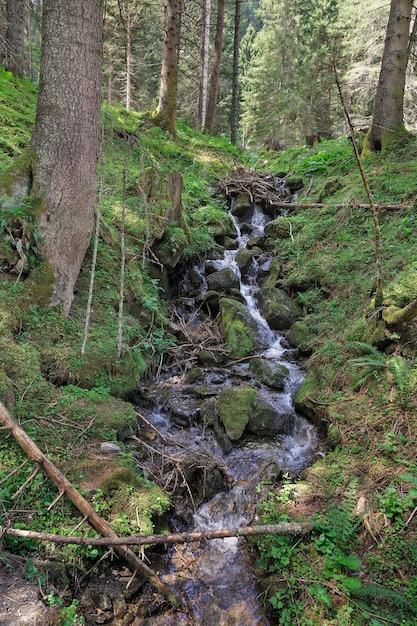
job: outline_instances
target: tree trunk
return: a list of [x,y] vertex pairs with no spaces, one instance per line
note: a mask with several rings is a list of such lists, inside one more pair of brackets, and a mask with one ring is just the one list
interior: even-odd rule
[[181,0],[165,0],[164,9],[164,38],[162,58],[160,89],[160,96],[157,110],[160,120],[160,126],[172,136],[175,136],[176,103],[177,93],[178,69],[178,63],[180,32]]
[[209,61],[210,28],[211,16],[211,0],[204,0],[203,9],[203,26],[202,35],[201,58],[201,70],[200,93],[200,125],[203,129],[205,125],[207,106],[208,77]]
[[43,11],[41,68],[40,85],[35,127],[30,147],[34,153],[31,197],[41,208],[38,223],[43,245],[43,253],[53,272],[53,290],[50,305],[63,305],[64,313],[68,315],[72,303],[74,286],[93,231],[97,160],[98,151],[101,92],[102,31],[103,27],[103,0],[44,0]]
[[207,113],[205,123],[205,129],[209,134],[213,134],[215,115],[219,90],[220,65],[223,45],[224,22],[225,0],[218,0],[216,30],[214,48],[214,54],[213,65],[210,84],[210,90],[207,108]]
[[25,28],[29,7],[28,0],[7,0],[6,7],[6,18],[7,24],[6,35],[7,57],[6,65],[8,70],[12,72],[16,75],[22,77],[24,72],[24,60]]
[[239,56],[239,46],[240,38],[239,34],[240,28],[240,12],[241,0],[235,0],[235,9],[234,32],[233,74],[232,83],[232,95],[231,118],[231,143],[236,145],[237,139],[238,116],[239,112],[239,99],[238,78]]
[[384,143],[394,134],[405,132],[403,114],[405,81],[408,56],[409,35],[411,14],[414,0],[391,0],[391,4],[380,74],[376,94],[371,127],[367,137],[367,145],[371,150],[379,151],[384,147]]

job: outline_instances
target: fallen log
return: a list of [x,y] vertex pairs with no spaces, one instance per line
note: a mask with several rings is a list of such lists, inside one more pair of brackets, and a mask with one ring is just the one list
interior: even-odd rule
[[[65,493],[83,515],[90,525],[103,536],[113,540],[119,538],[106,520],[96,513],[90,504],[77,490],[72,484],[41,451],[16,420],[12,416],[0,401],[0,420],[3,424],[5,429],[11,433],[30,459],[37,463],[44,473],[56,483],[60,491]],[[131,550],[127,546],[125,542],[115,544],[116,550],[128,563],[134,573],[141,572],[151,583],[170,603],[174,608],[184,607],[182,599],[173,593],[169,587]]]
[[292,522],[257,526],[223,529],[207,530],[168,534],[119,537],[112,537],[98,538],[74,536],[66,536],[6,527],[0,528],[0,533],[16,537],[32,539],[60,544],[90,545],[101,546],[167,544],[178,544],[232,537],[264,535],[289,535],[296,536],[309,533],[315,528],[311,522]]

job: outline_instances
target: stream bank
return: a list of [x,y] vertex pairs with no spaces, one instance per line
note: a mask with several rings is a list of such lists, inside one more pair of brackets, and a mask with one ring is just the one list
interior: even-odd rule
[[[274,260],[261,247],[281,221],[258,205],[246,204],[241,200],[232,204],[229,233],[221,248],[208,258],[181,270],[173,301],[172,329],[178,336],[178,343],[155,381],[141,387],[132,398],[139,418],[134,440],[136,444],[134,454],[139,472],[172,493],[173,515],[169,523],[172,532],[246,526],[260,520],[257,507],[263,484],[278,483],[284,475],[296,480],[302,470],[312,464],[321,450],[316,427],[294,405],[294,394],[304,379],[302,367],[303,350],[286,339],[287,331],[301,320],[302,312],[292,299],[273,285]],[[195,624],[202,626],[250,626],[271,624],[259,602],[254,552],[249,542],[241,538],[228,538],[177,546],[168,551],[161,566],[160,577],[185,599],[190,614],[174,614],[150,601],[145,617],[142,598],[139,623],[152,625]]]

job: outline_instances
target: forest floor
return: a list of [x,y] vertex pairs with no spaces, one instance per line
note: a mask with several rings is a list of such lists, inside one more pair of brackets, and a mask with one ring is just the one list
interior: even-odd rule
[[[373,303],[376,281],[375,226],[361,180],[350,142],[346,137],[274,152],[241,151],[221,139],[207,137],[179,123],[176,141],[168,137],[144,115],[116,109],[104,109],[106,161],[105,185],[92,318],[85,355],[81,354],[92,253],[90,248],[78,282],[76,298],[69,319],[37,302],[31,286],[29,271],[39,266],[35,223],[25,206],[2,209],[0,216],[0,397],[32,438],[87,496],[96,510],[109,519],[117,533],[138,533],[135,505],[143,512],[143,532],[167,529],[168,496],[148,479],[133,475],[131,452],[122,444],[138,419],[129,400],[145,379],[156,374],[164,356],[173,344],[166,303],[161,297],[159,278],[147,266],[152,243],[160,237],[169,207],[167,180],[171,171],[180,170],[183,177],[183,206],[190,233],[182,257],[189,261],[214,246],[208,225],[226,210],[226,201],[215,185],[242,165],[269,174],[283,172],[303,180],[297,199],[305,208],[293,208],[284,214],[290,226],[289,236],[276,242],[273,253],[280,265],[278,286],[291,294],[304,309],[304,322],[308,332],[307,391],[318,427],[325,437],[326,454],[295,483],[289,479],[270,485],[261,510],[266,524],[291,519],[317,518],[319,532],[306,541],[269,539],[256,542],[260,567],[264,567],[262,590],[274,624],[341,626],[400,624],[411,626],[417,621],[417,465],[415,454],[417,423],[417,324],[415,318],[393,325],[390,317],[417,299],[417,249],[414,242],[417,222],[417,141],[413,139],[387,154],[369,154],[363,162],[375,203],[398,205],[398,209],[380,209],[378,215],[381,234],[383,303],[377,312]],[[39,473],[32,476],[33,466],[5,432],[0,437],[0,471],[1,525],[66,534],[81,521],[73,506],[63,499],[53,506],[58,491]],[[24,575],[39,587],[47,604],[64,606],[68,616],[77,624],[77,605],[72,594],[74,581],[103,555],[91,547],[55,548],[4,536],[2,562],[9,567],[8,553],[22,559]],[[37,91],[3,73],[0,77],[2,128],[0,148],[0,175],[21,154],[31,135]],[[125,345],[122,359],[117,359],[116,346],[120,274],[120,236],[123,196],[126,200],[127,251]],[[61,564],[59,588],[47,578],[39,563],[38,554]],[[113,494],[130,493],[133,485],[139,495],[131,514],[126,514]],[[118,443],[122,449],[116,464],[104,458],[99,446],[106,441]],[[25,239],[28,271],[17,273],[17,239]],[[172,247],[184,241],[180,228],[169,227]],[[102,481],[91,488],[91,474],[99,468]],[[121,182],[127,168],[126,187]]]

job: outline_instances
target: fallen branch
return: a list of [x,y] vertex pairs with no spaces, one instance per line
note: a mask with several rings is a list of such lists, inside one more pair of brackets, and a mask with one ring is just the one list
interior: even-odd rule
[[[91,526],[101,534],[111,539],[119,539],[107,521],[95,512],[89,503],[75,488],[71,483],[53,464],[41,451],[20,425],[0,401],[0,420],[21,446],[29,458],[33,460],[44,473],[57,484],[59,490],[65,492]],[[127,546],[124,541],[115,543],[116,548],[120,555],[125,558],[134,572],[141,572],[164,597],[176,608],[183,606],[183,601],[173,593],[165,583],[131,550]]]
[[138,545],[163,544],[178,544],[232,537],[264,535],[290,535],[295,536],[307,534],[314,529],[314,525],[310,522],[297,523],[293,522],[258,526],[224,529],[195,531],[165,535],[154,535],[119,537],[110,537],[100,538],[69,536],[65,536],[13,528],[2,528],[1,533],[15,537],[32,539],[60,544],[90,545],[101,546]]
[[[301,209],[318,208],[333,207],[338,209],[350,207],[360,209],[371,209],[371,204],[353,202],[337,204],[327,203],[306,203],[272,202],[273,206],[292,209]],[[410,208],[410,204],[403,203],[397,204],[382,203],[380,204],[373,204],[374,208],[380,210],[404,210]]]

